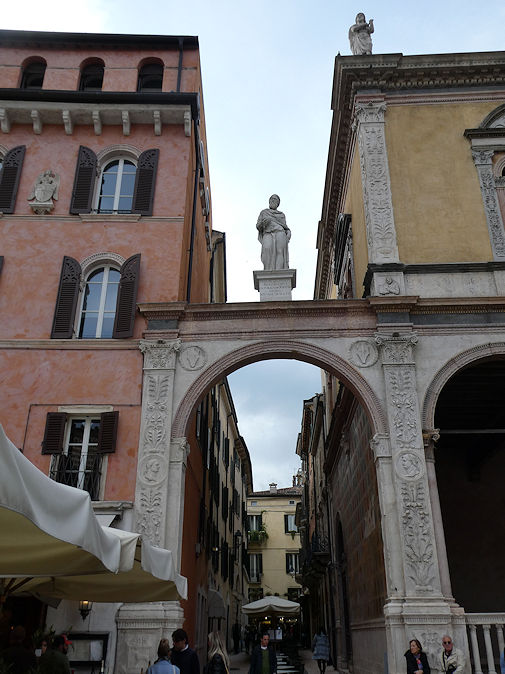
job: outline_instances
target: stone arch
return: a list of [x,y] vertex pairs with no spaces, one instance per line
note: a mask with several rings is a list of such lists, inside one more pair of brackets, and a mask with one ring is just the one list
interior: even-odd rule
[[489,343],[474,347],[458,354],[452,358],[443,366],[438,370],[428,387],[425,395],[422,413],[422,423],[424,429],[433,429],[436,405],[441,391],[450,378],[463,368],[477,361],[492,358],[499,356],[505,357],[505,342],[500,342],[496,343]]
[[340,356],[316,345],[304,342],[288,340],[258,342],[239,348],[220,358],[206,368],[186,392],[176,412],[172,427],[172,438],[186,437],[188,423],[193,410],[208,389],[225,376],[238,369],[251,363],[275,358],[300,360],[314,365],[337,375],[353,392],[362,403],[370,418],[374,433],[386,434],[388,430],[384,409],[380,400],[366,379],[349,363]]

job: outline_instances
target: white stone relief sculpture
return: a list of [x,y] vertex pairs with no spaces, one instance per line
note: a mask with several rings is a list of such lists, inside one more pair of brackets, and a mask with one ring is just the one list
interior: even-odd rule
[[477,171],[479,179],[491,244],[495,260],[500,260],[505,259],[505,237],[502,218],[497,196],[495,180],[493,173],[492,158],[495,151],[486,149],[472,149],[472,155]]
[[349,38],[351,51],[353,55],[361,55],[372,54],[372,42],[371,35],[374,31],[374,26],[373,19],[370,19],[368,23],[364,13],[358,13],[355,19],[355,23],[349,29]]
[[390,276],[386,276],[383,282],[379,286],[379,295],[400,295],[400,285],[395,279]]
[[194,345],[187,346],[183,346],[180,351],[179,356],[179,362],[182,367],[187,370],[192,371],[201,369],[207,363],[207,356],[205,351],[202,347]]
[[258,230],[258,238],[262,245],[261,256],[261,260],[264,266],[264,270],[276,270],[289,269],[289,263],[288,246],[291,236],[291,232],[287,225],[284,213],[278,210],[280,199],[275,193],[269,200],[269,208],[262,210],[259,215],[256,226]]
[[34,213],[41,215],[50,213],[54,207],[53,199],[57,201],[58,197],[60,178],[59,174],[55,173],[51,170],[44,170],[37,178],[28,199],[31,208]]
[[423,482],[413,484],[403,484],[401,488],[403,511],[402,517],[407,564],[407,574],[414,583],[416,591],[431,592],[433,588],[434,570],[433,539],[430,525],[430,515],[426,508],[426,494]]
[[175,366],[175,358],[181,347],[181,340],[175,340],[171,342],[164,340],[151,341],[147,340],[140,340],[139,348],[144,355],[144,369],[173,369]]
[[396,238],[388,163],[385,139],[384,118],[386,107],[384,102],[371,102],[356,105],[355,115],[358,131],[358,139],[365,211],[365,216],[370,262],[397,262],[399,258]]
[[373,365],[377,361],[378,355],[378,351],[374,343],[364,340],[358,340],[351,345],[350,350],[350,359],[357,367],[368,367]]
[[414,452],[403,452],[396,458],[396,471],[401,478],[408,480],[412,480],[419,479],[423,474],[422,460]]

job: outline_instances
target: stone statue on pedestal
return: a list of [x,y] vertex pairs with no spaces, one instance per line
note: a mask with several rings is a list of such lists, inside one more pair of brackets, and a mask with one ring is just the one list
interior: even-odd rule
[[366,23],[365,13],[358,13],[355,20],[355,24],[350,27],[349,34],[350,47],[353,55],[361,55],[372,54],[372,44],[371,35],[374,31],[373,19]]
[[264,270],[276,270],[289,269],[288,243],[291,237],[291,232],[286,223],[285,214],[278,210],[280,199],[275,193],[269,200],[269,208],[262,210],[258,216],[257,227],[259,233],[258,238],[262,245],[261,260],[264,266]]

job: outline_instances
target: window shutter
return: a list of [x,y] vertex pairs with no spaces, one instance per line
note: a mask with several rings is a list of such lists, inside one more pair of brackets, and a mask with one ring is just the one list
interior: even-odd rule
[[17,193],[26,146],[22,145],[14,148],[7,152],[3,161],[2,168],[0,172],[0,211],[6,214],[13,213],[15,205]]
[[64,256],[63,261],[53,322],[51,334],[51,338],[56,339],[70,339],[73,335],[74,322],[79,292],[79,287],[81,275],[81,268],[79,263],[74,259],[70,257]]
[[284,515],[285,533],[288,533],[289,531],[289,518],[287,514]]
[[139,277],[141,254],[136,254],[127,259],[121,267],[121,275],[117,299],[114,326],[112,338],[125,338],[132,337],[134,324]]
[[288,553],[286,553],[286,573],[289,574],[291,569],[290,558],[290,554]]
[[152,149],[142,152],[139,158],[136,174],[132,212],[144,215],[152,215],[157,167],[158,163],[159,153],[159,149]]
[[257,566],[259,574],[262,574],[263,572],[262,558],[262,554],[260,552],[257,556]]
[[0,273],[1,273],[3,266],[4,260],[4,256],[0,256]]
[[100,426],[98,438],[97,453],[107,454],[115,452],[119,411],[113,411],[111,412],[105,412],[100,415]]
[[65,413],[48,412],[46,418],[46,424],[43,442],[42,443],[42,454],[61,454],[63,451],[64,438],[67,416]]
[[95,153],[91,149],[84,146],[80,146],[78,156],[71,201],[70,214],[88,213],[91,211],[93,194],[96,177],[97,158]]

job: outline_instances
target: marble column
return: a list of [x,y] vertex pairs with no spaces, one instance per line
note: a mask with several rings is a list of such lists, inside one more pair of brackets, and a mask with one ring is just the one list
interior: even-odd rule
[[[135,529],[155,545],[172,550],[174,563],[179,571],[181,554],[185,469],[188,446],[184,438],[171,443],[171,431],[175,370],[181,345],[180,340],[141,340],[139,347],[144,355],[143,379],[142,415],[140,431],[135,498]],[[116,674],[137,674],[146,667],[149,660],[154,661],[159,641],[163,637],[169,637],[173,631],[183,624],[184,614],[178,601],[125,604],[119,608],[116,618],[118,632],[115,670]]]
[[452,593],[444,530],[436,475],[434,449],[434,444],[440,438],[438,430],[423,432],[423,436],[427,474],[434,529],[435,537],[435,542],[439,567],[442,592],[447,601],[454,604],[454,598]]

